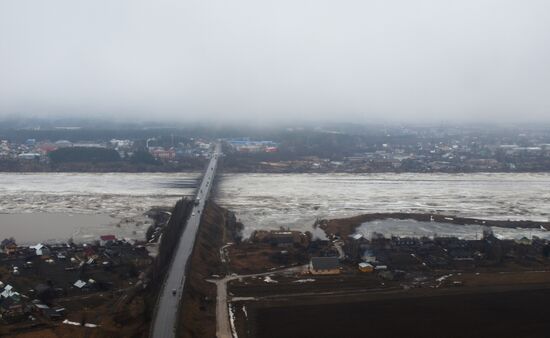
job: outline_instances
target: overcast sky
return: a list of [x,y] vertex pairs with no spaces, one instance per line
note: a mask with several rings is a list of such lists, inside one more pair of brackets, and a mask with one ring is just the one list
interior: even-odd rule
[[237,119],[254,121],[298,119],[305,120],[328,119],[363,122],[374,120],[405,121],[447,121],[504,119],[509,121],[540,120],[550,121],[550,0],[518,0],[402,0],[275,0],[0,0],[0,116],[19,114],[37,116],[60,115],[189,120],[206,119],[226,120]]

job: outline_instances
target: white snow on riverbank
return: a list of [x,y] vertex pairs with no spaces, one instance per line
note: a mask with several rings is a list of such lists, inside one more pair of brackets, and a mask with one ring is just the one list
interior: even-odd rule
[[[466,240],[482,239],[484,226],[475,224],[465,225],[459,225],[450,223],[432,222],[422,222],[410,219],[401,220],[395,219],[383,219],[364,223],[357,228],[356,232],[361,234],[366,238],[371,238],[374,233],[381,234],[388,238],[392,236],[403,237],[414,237],[418,238],[423,237],[455,237]],[[539,228],[516,228],[490,227],[494,235],[500,239],[509,239],[518,240],[524,237],[530,239],[534,236],[545,239],[550,239],[550,232]]]

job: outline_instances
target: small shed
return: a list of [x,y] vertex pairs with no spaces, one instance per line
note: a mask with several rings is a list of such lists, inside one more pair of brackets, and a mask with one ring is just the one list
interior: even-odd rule
[[362,262],[358,264],[358,267],[361,272],[367,272],[369,273],[374,271],[374,269],[373,265],[370,264],[365,262]]

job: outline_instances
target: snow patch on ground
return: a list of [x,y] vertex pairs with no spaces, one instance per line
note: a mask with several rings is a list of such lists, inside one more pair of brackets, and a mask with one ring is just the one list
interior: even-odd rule
[[235,326],[235,317],[233,308],[230,302],[228,305],[230,324],[232,333],[232,337],[234,338],[238,338],[238,337]]
[[[77,322],[70,321],[67,319],[65,319],[62,323],[64,324],[76,326],[83,326],[79,323]],[[97,324],[85,323],[86,324],[82,325],[89,328],[95,328],[99,326]]]
[[[455,237],[465,240],[472,240],[481,239],[486,226],[475,224],[458,225],[449,223],[435,222],[424,222],[411,219],[383,219],[363,223],[357,228],[356,232],[366,238],[372,238],[373,234],[380,234],[388,238],[392,236],[405,237],[414,237],[418,238],[425,237]],[[544,239],[550,239],[550,232],[536,228],[507,228],[494,226],[490,228],[497,239],[506,239],[517,240],[524,237],[531,238],[534,236]]]
[[274,280],[269,276],[266,276],[263,280],[265,281],[263,282],[270,283],[278,283],[278,281]]
[[449,275],[445,275],[440,277],[435,280],[438,282],[442,282],[446,279],[453,276],[453,274],[447,274]]

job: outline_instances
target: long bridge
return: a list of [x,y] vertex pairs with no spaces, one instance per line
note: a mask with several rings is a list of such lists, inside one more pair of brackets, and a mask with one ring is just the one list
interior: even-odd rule
[[187,266],[192,253],[201,218],[205,204],[209,197],[215,175],[217,169],[218,159],[221,154],[221,145],[217,143],[213,151],[208,165],[204,174],[200,185],[197,189],[194,206],[173,256],[158,299],[151,328],[150,337],[155,338],[170,338],[175,337],[178,320],[179,307],[181,300],[186,279]]

